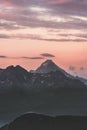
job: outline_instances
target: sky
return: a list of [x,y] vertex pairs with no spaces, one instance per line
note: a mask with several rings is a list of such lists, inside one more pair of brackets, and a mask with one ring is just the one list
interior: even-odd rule
[[48,59],[52,59],[56,64],[64,69],[68,72],[72,74],[77,76],[78,75],[87,78],[87,0],[0,0],[0,68],[5,68],[10,65],[20,65],[28,70],[35,69],[43,62]]

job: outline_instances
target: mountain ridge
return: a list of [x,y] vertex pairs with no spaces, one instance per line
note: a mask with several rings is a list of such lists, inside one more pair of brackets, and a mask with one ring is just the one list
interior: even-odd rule
[[82,129],[86,130],[87,128],[87,117],[81,116],[83,117],[79,116],[58,116],[54,117],[41,114],[31,113],[29,114],[21,115],[21,116],[17,118],[12,122],[8,125],[4,126],[5,127],[0,128],[0,130],[16,130],[20,129],[21,130],[21,129],[30,130],[28,129],[33,130],[37,130],[35,129],[42,130],[59,130],[57,129],[64,130],[64,129],[71,130],[69,129],[74,130],[82,130]]
[[66,76],[74,78],[74,77],[61,68],[55,64],[52,60],[47,60],[41,64],[34,72],[35,73],[48,73],[52,71],[55,72],[56,71],[60,71],[66,75]]
[[59,67],[51,60],[46,60],[46,61],[42,63],[40,67],[36,69],[37,70],[32,73],[33,72],[28,72],[27,70],[22,67],[18,65],[16,66],[12,66],[12,65],[7,67],[7,68],[2,70],[0,73],[0,86],[27,86],[28,87],[35,86],[33,87],[38,86],[49,86],[47,87],[52,86],[50,87],[55,86],[61,86],[59,87],[69,86],[69,85],[73,87],[73,85],[76,86],[75,84],[76,82],[77,86],[82,86],[80,85],[81,83],[84,87],[85,85],[78,77],[78,79],[73,76],[69,74],[65,71]]

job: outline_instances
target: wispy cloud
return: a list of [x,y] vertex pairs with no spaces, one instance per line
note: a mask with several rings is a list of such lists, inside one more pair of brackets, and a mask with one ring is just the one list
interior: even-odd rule
[[69,68],[70,71],[75,72],[77,70],[84,71],[85,69],[83,66],[79,67],[77,67],[70,65]]
[[81,72],[82,71],[86,69],[84,67],[80,67]]
[[47,53],[43,53],[39,55],[42,55],[40,56],[47,57],[52,57],[50,58],[56,57],[52,54]]
[[[40,32],[37,32],[37,35],[33,35],[24,36],[24,38],[26,38],[48,41],[60,41],[64,42],[64,40],[67,41],[74,41],[72,42],[80,41],[78,42],[86,41],[86,37],[84,34],[84,40],[81,32],[84,32],[85,35],[87,31],[86,26],[87,28],[87,0],[7,0],[0,0],[0,30],[6,30],[9,34],[8,36],[4,34],[2,35],[0,35],[0,38],[10,38],[11,34],[15,37],[17,38],[17,37],[22,39],[21,35],[19,36],[17,35],[19,35],[17,31],[18,30],[24,32],[23,30],[25,30],[25,33],[27,28],[28,32],[30,28],[33,29],[39,28],[47,30],[46,31],[46,33],[41,36],[40,37]],[[59,37],[59,39],[52,37],[55,36],[56,38],[56,34],[54,32],[50,32],[52,33],[51,37],[50,34],[48,31],[48,29],[55,29],[58,31],[62,30],[61,31],[61,32],[68,35],[70,30],[73,30],[72,35],[73,33],[74,31],[78,31],[80,38],[75,34],[73,34],[77,37],[73,39],[73,38],[71,34],[71,38],[69,38],[65,36],[63,36],[63,38]],[[9,32],[9,30],[16,30],[15,33]],[[63,30],[64,29],[67,31],[63,32]],[[60,35],[61,33],[59,32],[58,34]],[[17,34],[16,36],[13,35]],[[47,34],[48,38],[46,36]],[[82,40],[81,38],[82,36]]]
[[75,71],[76,69],[76,67],[71,65],[70,67],[69,65],[69,70],[71,71]]
[[[58,42],[87,42],[87,38],[86,37],[87,35],[85,34],[74,34],[76,35],[72,34],[57,34],[62,37],[57,38],[56,36],[56,38],[52,38],[48,37],[48,38],[41,36],[43,35],[29,34],[15,34],[17,35],[9,34],[0,34],[0,38],[3,39],[21,39],[19,40],[25,39],[38,40],[43,41]],[[44,57],[45,55],[45,57],[49,55],[47,54],[43,54]]]
[[38,60],[43,59],[45,58],[41,56],[37,56],[27,57],[28,56],[15,57],[13,55],[13,57],[2,55],[0,55],[0,59],[15,59],[19,60],[20,59],[33,60]]
[[35,60],[44,59],[44,58],[39,56],[37,57],[28,57],[22,56],[24,57],[19,57],[23,59],[28,59]]
[[0,54],[0,59],[5,59],[9,57],[2,55],[1,56]]
[[3,39],[4,38],[5,39],[9,39],[11,37],[9,35],[5,34],[0,34],[0,38]]

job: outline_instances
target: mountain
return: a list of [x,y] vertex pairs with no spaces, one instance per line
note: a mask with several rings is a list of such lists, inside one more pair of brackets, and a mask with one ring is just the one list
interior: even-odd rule
[[60,71],[64,73],[66,72],[58,66],[51,60],[47,60],[41,64],[40,67],[37,68],[35,72],[38,73],[48,73],[52,71],[55,72],[56,71]]
[[3,86],[1,87],[10,86],[8,87],[13,86],[21,86],[22,85],[23,86],[27,84],[29,83],[27,82],[29,82],[31,77],[30,76],[28,72],[26,71],[28,70],[26,70],[20,66],[18,64],[17,66],[13,67],[15,66],[9,66],[5,69],[0,72],[0,87]]
[[85,88],[85,87],[84,83],[79,80],[80,79],[73,78],[69,76],[66,76],[65,73],[61,72],[63,71],[58,70],[56,71],[52,71],[48,73],[38,73],[40,74],[34,73],[32,76],[32,86],[37,89],[39,88],[39,89],[54,88],[52,89],[65,88]]
[[40,65],[41,66],[37,68],[35,72],[38,73],[47,73],[52,71],[61,70],[52,60],[46,60],[45,62]]
[[4,69],[0,69],[0,74],[3,70]]
[[86,85],[87,85],[87,79],[80,77],[76,76],[76,79],[80,80],[82,82]]
[[[33,111],[31,112],[37,112],[45,114],[54,115],[87,115],[87,88],[85,84],[78,79],[77,79],[70,75],[62,69],[60,68],[51,61],[47,60],[45,63],[51,62],[49,63],[51,64],[47,65],[49,67],[52,63],[53,68],[59,68],[56,70],[57,69],[52,69],[47,73],[39,73],[33,72],[35,73],[29,72],[20,66],[19,65],[15,66],[10,66],[5,69],[2,70],[0,74],[0,121],[3,121],[4,119],[7,121],[16,117],[22,113]],[[51,71],[54,70],[56,71]]]
[[0,129],[1,130],[83,130],[81,129],[87,130],[87,117],[73,116],[59,116],[53,117],[45,115],[39,114],[32,113],[24,115],[23,115],[16,119],[8,125],[5,126]]
[[19,65],[15,66],[9,66],[5,69],[0,72],[0,88],[4,89],[4,88],[8,89],[9,88],[7,87],[12,88],[13,86],[22,88],[24,87],[29,88],[34,88],[38,89],[38,88],[40,89],[49,87],[53,88],[66,87],[64,88],[68,87],[70,88],[74,87],[75,88],[80,87],[78,88],[83,87],[85,87],[85,85],[78,79],[72,76],[59,67],[51,60],[46,60],[45,62],[41,64],[41,65],[36,71],[32,73],[33,72],[29,72],[20,66]]

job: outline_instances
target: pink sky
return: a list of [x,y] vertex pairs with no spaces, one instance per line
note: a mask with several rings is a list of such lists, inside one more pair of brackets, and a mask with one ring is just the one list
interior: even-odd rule
[[[16,65],[18,64],[24,67],[28,70],[32,69],[36,69],[41,63],[47,59],[52,59],[58,65],[63,68],[70,73],[77,75],[82,76],[87,78],[87,1],[85,0],[0,0],[0,68],[4,68],[10,65]],[[45,53],[45,56],[42,55]],[[46,56],[48,55],[49,57]]]
[[[3,68],[4,68],[10,65],[16,65],[18,64],[22,66],[28,70],[35,69],[44,61],[47,59],[52,59],[56,64],[64,69],[70,73],[75,74],[75,75],[78,74],[78,75],[86,77],[87,75],[87,56],[86,58],[87,52],[87,44],[85,43],[72,43],[74,42],[68,43],[63,42],[65,43],[59,42],[61,43],[53,42],[44,41],[34,40],[21,40],[17,39],[15,40],[11,39],[13,40],[9,39],[11,40],[1,40],[0,47],[0,53],[4,56],[6,56],[6,58],[0,58],[0,67]],[[44,57],[44,59],[34,59],[22,58],[25,57],[39,57],[41,56],[39,55],[44,53],[48,53],[53,55],[56,57]],[[70,66],[74,67],[74,70],[70,70],[69,68]],[[83,68],[82,70],[80,69]]]

